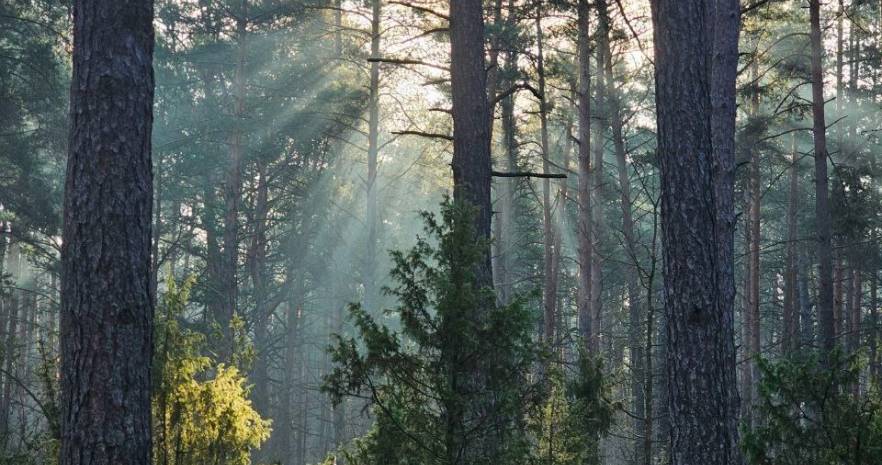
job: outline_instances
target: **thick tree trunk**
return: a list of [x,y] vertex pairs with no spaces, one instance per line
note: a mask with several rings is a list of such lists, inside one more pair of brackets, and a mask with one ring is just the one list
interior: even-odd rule
[[823,71],[822,64],[824,53],[820,20],[820,0],[809,0],[811,57],[812,100],[815,172],[815,190],[816,202],[815,206],[817,241],[818,269],[818,289],[817,310],[821,335],[822,355],[826,359],[833,350],[836,344],[834,316],[832,245],[832,221],[829,203],[829,183],[828,179],[826,130],[823,89]]
[[596,330],[592,308],[592,293],[593,236],[592,221],[591,172],[590,85],[590,76],[589,9],[588,0],[578,0],[577,11],[579,80],[578,85],[578,124],[579,128],[578,169],[579,176],[577,197],[579,205],[578,254],[579,276],[578,299],[579,331],[588,352],[596,355],[600,345],[594,335]]
[[[453,199],[459,205],[472,208],[474,212],[473,234],[482,247],[481,255],[474,270],[473,280],[470,284],[476,290],[493,289],[490,246],[491,228],[491,185],[490,122],[484,51],[484,33],[483,6],[481,0],[451,0],[450,5],[450,64],[453,128]],[[474,465],[493,462],[504,449],[504,435],[509,423],[497,409],[492,386],[501,380],[493,379],[485,366],[493,363],[494,354],[472,354],[466,363],[453,367],[451,376],[452,389],[465,400],[459,411],[448,412],[448,425],[455,425],[455,434],[448,434],[447,451],[453,464]],[[486,299],[477,303],[472,319],[475,324],[484,325],[496,299]]]
[[140,0],[78,0],[74,2],[74,44],[71,92],[69,153],[65,191],[63,244],[61,253],[62,273],[61,352],[61,437],[60,460],[61,465],[151,465],[151,405],[150,401],[154,302],[150,290],[150,266],[152,195],[151,146],[152,110],[154,86],[152,66],[153,44],[153,2]]
[[734,301],[734,178],[735,82],[737,69],[740,7],[736,0],[706,0],[689,2],[654,0],[652,6],[655,46],[658,151],[661,179],[662,235],[664,254],[665,305],[668,345],[667,363],[671,438],[670,460],[672,465],[733,465],[741,463],[737,425],[739,401],[736,387],[733,309]]

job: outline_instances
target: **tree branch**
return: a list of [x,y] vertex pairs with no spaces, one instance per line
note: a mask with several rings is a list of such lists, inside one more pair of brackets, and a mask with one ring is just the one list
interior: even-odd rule
[[564,174],[546,173],[522,172],[505,172],[491,171],[491,175],[494,177],[506,177],[504,178],[519,177],[543,178],[550,179],[566,179],[568,175]]

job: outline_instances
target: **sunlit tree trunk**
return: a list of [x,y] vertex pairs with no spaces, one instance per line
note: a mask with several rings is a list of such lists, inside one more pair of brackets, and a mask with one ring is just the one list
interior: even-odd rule
[[[658,157],[661,179],[661,206],[667,336],[668,408],[671,425],[670,464],[675,465],[733,465],[742,463],[738,445],[738,394],[736,389],[734,331],[734,275],[735,83],[737,71],[740,6],[737,0],[706,0],[690,2],[655,0],[651,2],[654,31],[658,144]],[[682,79],[685,72],[691,79]]]
[[[501,178],[496,186],[500,189],[500,206],[497,224],[497,233],[495,243],[497,247],[496,258],[497,262],[495,267],[498,300],[502,304],[509,304],[513,296],[513,259],[518,241],[515,224],[516,210],[515,194],[516,188],[516,178]],[[518,163],[518,144],[517,140],[514,111],[514,95],[509,95],[500,100],[500,112],[504,165],[507,171],[512,172],[517,171]],[[515,82],[515,76],[518,72],[518,55],[513,46],[506,46],[505,57],[505,79],[501,81],[512,87]],[[509,14],[506,18],[506,27],[511,27],[515,18],[514,7],[514,0],[509,0]],[[497,80],[501,79],[497,73]]]
[[70,130],[61,257],[62,280],[61,343],[61,465],[150,465],[152,461],[151,424],[151,381],[154,304],[150,284],[150,262],[153,183],[151,165],[151,139],[154,86],[152,63],[154,41],[152,0],[76,0],[73,7],[74,40],[73,73],[70,96]]
[[[368,106],[368,130],[367,191],[366,220],[368,231],[366,258],[363,274],[365,298],[365,308],[370,312],[378,312],[378,303],[379,295],[376,276],[377,270],[377,247],[379,222],[378,213],[377,186],[379,123],[379,61],[370,61],[369,101]],[[380,59],[380,48],[381,34],[380,30],[381,16],[381,0],[371,0],[371,58]]]

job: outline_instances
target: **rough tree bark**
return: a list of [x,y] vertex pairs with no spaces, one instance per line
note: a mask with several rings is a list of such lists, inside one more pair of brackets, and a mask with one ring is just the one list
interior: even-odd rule
[[150,261],[152,200],[151,141],[153,92],[153,1],[142,0],[78,0],[74,2],[74,45],[70,108],[69,156],[65,189],[62,261],[61,362],[61,437],[60,460],[61,465],[151,465],[151,411],[150,398],[154,301],[150,293]]
[[668,403],[670,423],[670,460],[672,465],[733,465],[741,463],[737,425],[739,403],[736,385],[733,309],[734,303],[734,179],[735,81],[737,72],[740,8],[738,0],[700,0],[696,1],[654,0],[651,4],[654,30],[658,152],[661,175],[661,203],[667,349]]
[[[458,204],[474,209],[473,235],[482,245],[481,257],[475,267],[471,284],[475,290],[493,289],[490,242],[491,232],[491,178],[490,121],[484,50],[484,33],[483,6],[481,0],[451,0],[450,5],[450,68],[452,99],[453,137],[453,200]],[[458,412],[449,412],[447,442],[448,461],[453,464],[474,465],[493,462],[504,449],[503,440],[507,426],[497,410],[492,386],[499,380],[491,379],[484,367],[496,355],[490,354],[471,355],[468,362],[454,367],[450,376],[453,389],[466,400]],[[483,325],[496,301],[490,299],[476,305],[472,318],[475,324]]]

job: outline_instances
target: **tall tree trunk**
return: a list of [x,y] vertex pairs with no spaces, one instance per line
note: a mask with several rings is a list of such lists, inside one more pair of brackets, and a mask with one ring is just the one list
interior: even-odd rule
[[[749,189],[749,205],[748,220],[750,229],[748,255],[749,271],[748,275],[749,279],[747,286],[749,322],[746,358],[752,381],[746,388],[751,391],[748,398],[750,402],[745,402],[744,410],[748,413],[744,419],[749,427],[754,423],[753,403],[758,399],[757,385],[759,378],[758,359],[761,350],[760,333],[761,322],[760,305],[760,260],[761,224],[761,188],[760,153],[753,146],[750,150]],[[755,89],[750,98],[749,111],[751,117],[758,117],[759,111],[759,94]],[[758,63],[755,59],[751,67],[751,81],[756,82],[759,78]]]
[[[599,21],[598,34],[598,45],[605,60],[604,71],[605,93],[604,98],[613,140],[620,194],[620,205],[622,217],[622,231],[624,238],[624,253],[627,258],[627,289],[629,314],[628,331],[631,371],[632,408],[634,417],[634,432],[641,431],[646,420],[646,411],[644,393],[644,365],[647,359],[644,354],[645,343],[642,339],[644,319],[639,286],[639,272],[631,196],[630,173],[626,158],[625,141],[623,131],[624,124],[620,99],[617,91],[610,42],[610,23],[607,0],[596,0]],[[636,434],[633,464],[642,464],[645,460],[642,456],[645,451],[645,439]]]
[[[491,184],[490,121],[485,64],[483,6],[481,0],[451,0],[450,5],[450,64],[453,128],[453,199],[456,204],[474,209],[472,233],[483,249],[474,270],[471,285],[474,290],[493,289],[490,242],[491,232]],[[448,435],[447,449],[454,464],[468,465],[493,462],[504,448],[504,437],[508,422],[495,407],[497,402],[492,393],[492,386],[502,380],[494,379],[485,366],[492,364],[493,353],[469,356],[469,362],[454,366],[450,376],[453,390],[465,399],[458,412],[450,412],[449,424],[455,424],[456,434]],[[495,303],[494,299],[481,299],[473,310],[471,318],[475,324],[484,325]]]
[[812,347],[815,342],[815,327],[812,309],[814,305],[810,295],[810,268],[808,256],[804,251],[797,256],[798,277],[800,322],[800,344],[804,347]]
[[654,336],[656,331],[655,320],[656,315],[654,305],[655,279],[658,261],[657,257],[658,221],[657,209],[653,208],[653,232],[650,253],[650,263],[649,270],[646,280],[646,321],[644,355],[645,359],[643,380],[644,396],[644,410],[642,459],[642,465],[652,465],[653,457],[654,415],[657,410],[653,408],[655,399],[653,393],[656,380],[654,376]]
[[[591,164],[591,194],[592,214],[590,218],[593,243],[592,247],[593,251],[591,265],[591,308],[593,313],[594,331],[592,337],[598,341],[598,345],[602,344],[601,339],[609,345],[609,356],[614,354],[612,345],[613,337],[603,338],[604,334],[611,336],[612,322],[607,323],[609,328],[605,327],[602,303],[602,259],[599,253],[601,241],[604,237],[603,189],[604,185],[604,146],[605,132],[609,119],[606,99],[605,76],[608,46],[602,45],[608,36],[609,23],[608,19],[599,18],[597,35],[598,39],[598,45],[595,56],[596,60],[595,101],[591,116],[595,121],[595,134],[592,140],[593,158]],[[606,16],[600,12],[600,5],[597,4],[599,16]]]
[[255,384],[252,393],[256,410],[264,416],[269,412],[269,376],[268,372],[270,343],[269,338],[269,319],[271,311],[267,297],[266,268],[268,219],[269,213],[268,188],[268,176],[265,163],[258,159],[256,163],[257,173],[257,190],[252,220],[253,224],[251,243],[249,248],[247,261],[253,289],[254,311],[253,320],[254,344],[256,351],[251,381]]
[[[496,265],[498,299],[502,305],[510,303],[513,296],[513,289],[511,272],[513,265],[513,258],[515,247],[518,242],[514,223],[516,204],[515,200],[516,178],[503,178],[499,184],[501,188],[501,206],[496,236],[497,252],[497,267]],[[518,147],[516,132],[514,110],[514,97],[510,95],[502,99],[500,103],[501,111],[501,125],[506,168],[510,172],[517,171]],[[517,53],[509,50],[506,54],[506,75],[513,76],[517,71]],[[515,78],[511,77],[506,83],[513,85]]]
[[144,0],[78,0],[74,2],[74,36],[73,73],[70,97],[70,131],[61,258],[62,279],[61,346],[61,434],[60,463],[64,465],[151,465],[151,377],[154,304],[150,284],[150,265],[152,197],[151,144],[153,92],[153,2]]
[[815,188],[816,202],[815,206],[817,241],[818,269],[818,289],[817,310],[821,335],[822,355],[826,361],[835,346],[832,247],[832,221],[829,203],[829,183],[828,179],[826,129],[823,90],[823,71],[822,64],[824,53],[820,21],[820,0],[809,0],[811,57],[812,102],[815,170]]
[[156,302],[157,300],[158,285],[159,279],[160,253],[160,244],[162,233],[161,203],[162,201],[162,180],[161,175],[162,171],[161,164],[161,157],[157,157],[154,169],[155,184],[154,199],[153,238],[151,246],[151,263],[150,292]]
[[789,181],[787,220],[787,240],[784,278],[785,284],[783,307],[783,326],[782,349],[785,357],[791,356],[797,347],[798,337],[798,324],[799,320],[797,309],[799,299],[797,282],[798,278],[797,255],[799,196],[799,155],[796,145],[796,136],[792,135],[791,161]]
[[877,386],[882,380],[879,375],[882,374],[882,369],[880,369],[880,360],[878,348],[878,343],[879,331],[878,326],[879,322],[878,307],[878,270],[877,268],[878,260],[877,256],[878,252],[874,250],[873,257],[874,255],[873,265],[870,269],[870,325],[868,337],[869,341],[869,354],[870,384],[875,383]]
[[579,129],[578,168],[579,177],[577,198],[579,207],[578,254],[579,276],[578,299],[579,331],[588,352],[595,355],[598,351],[600,345],[594,335],[596,330],[592,308],[592,264],[594,260],[592,219],[591,178],[591,140],[590,117],[591,113],[590,102],[590,76],[589,9],[588,0],[578,0],[577,6],[578,50],[578,63],[579,71],[578,94]]
[[302,355],[298,351],[301,347],[301,330],[300,326],[304,296],[304,285],[302,271],[297,271],[298,275],[294,280],[291,296],[287,303],[286,322],[287,330],[285,350],[283,384],[281,391],[279,423],[274,427],[281,430],[281,434],[277,436],[280,441],[277,447],[277,458],[285,465],[304,465],[297,462],[298,454],[298,445],[296,441],[298,428],[295,427],[294,408],[295,395],[301,393],[295,389],[295,384],[302,381],[298,379],[298,369]]
[[[850,325],[849,332],[849,339],[850,353],[854,353],[860,350],[863,329],[862,324],[863,313],[862,312],[863,296],[862,292],[863,282],[863,278],[860,265],[855,265],[852,269],[851,288],[852,301],[851,299],[851,309],[849,320]],[[861,395],[861,382],[858,380],[852,384],[852,395],[857,398]]]
[[234,120],[228,142],[230,151],[223,191],[224,209],[223,242],[221,274],[220,278],[222,303],[219,309],[222,313],[215,316],[215,322],[220,325],[223,336],[222,345],[219,350],[221,360],[230,361],[234,350],[234,342],[230,325],[233,318],[237,313],[238,293],[239,220],[240,205],[242,194],[243,134],[241,126],[245,113],[245,74],[247,43],[248,0],[241,0],[236,16],[236,65],[233,83],[234,89],[233,115]]
[[733,309],[734,303],[734,183],[735,81],[737,72],[740,7],[737,0],[704,0],[689,2],[655,0],[651,3],[654,29],[658,150],[661,181],[662,233],[668,348],[667,364],[671,434],[670,460],[672,465],[733,465],[741,463],[737,425],[739,401],[736,387]]
[[[4,316],[5,334],[3,354],[4,358],[4,381],[2,395],[0,399],[0,440],[2,444],[8,447],[11,436],[12,413],[11,408],[15,390],[18,386],[15,374],[20,358],[18,352],[19,343],[18,338],[21,308],[20,293],[18,289],[13,288],[8,291],[8,299]],[[17,288],[20,275],[20,244],[12,242],[9,248],[9,260],[8,273]]]
[[[557,280],[555,264],[557,251],[555,247],[555,240],[557,233],[553,210],[554,210],[551,180],[545,177],[542,181],[543,209],[544,277],[543,296],[543,305],[544,313],[542,324],[544,332],[543,336],[546,344],[554,344],[555,331],[556,327]],[[543,34],[541,21],[542,13],[541,3],[537,3],[535,14],[535,29],[537,36],[537,70],[539,91],[540,141],[543,164],[543,173],[550,173],[550,153],[548,129],[548,115],[543,48]]]
[[[371,61],[370,66],[369,100],[368,107],[368,146],[366,212],[366,221],[368,229],[368,240],[365,265],[363,272],[365,299],[365,308],[372,313],[379,311],[378,306],[379,295],[376,278],[378,229],[379,225],[377,205],[377,185],[379,122],[379,61]],[[379,60],[381,34],[380,30],[381,14],[381,0],[372,0],[371,33],[371,57]]]

